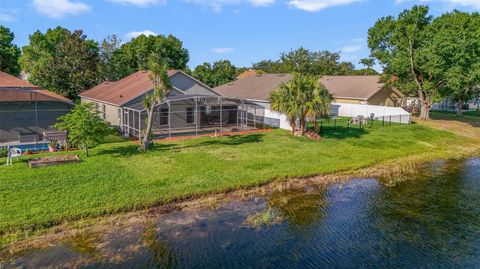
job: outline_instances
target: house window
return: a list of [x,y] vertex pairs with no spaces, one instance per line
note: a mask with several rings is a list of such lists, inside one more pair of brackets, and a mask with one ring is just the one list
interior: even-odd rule
[[168,124],[169,113],[169,109],[167,108],[162,108],[160,112],[160,125],[164,125]]
[[186,122],[187,124],[191,124],[194,123],[194,109],[191,107],[187,107],[186,112]]
[[117,112],[117,116],[119,120],[120,121],[121,121],[122,115],[122,109],[120,108],[118,108]]
[[102,104],[102,118],[105,119],[106,119],[106,105],[104,104]]

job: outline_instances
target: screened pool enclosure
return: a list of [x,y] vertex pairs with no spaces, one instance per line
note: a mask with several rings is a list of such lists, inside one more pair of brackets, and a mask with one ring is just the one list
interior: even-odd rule
[[[197,95],[173,95],[168,98],[168,100],[155,108],[153,124],[153,135],[157,138],[169,137],[179,135],[198,135],[208,133],[236,132],[240,131],[264,128],[268,125],[275,126],[277,123],[273,120],[264,118],[264,107],[248,101],[217,96]],[[124,134],[139,138],[142,136],[147,125],[147,112],[143,105],[142,101],[137,102],[123,107],[123,121],[122,129]]]
[[36,88],[32,89],[26,88],[0,88],[0,143],[15,141],[21,141],[23,136],[35,137],[33,140],[42,140],[43,132],[54,131],[53,125],[57,122],[58,117],[62,116],[69,112],[73,105],[71,101],[48,91]]

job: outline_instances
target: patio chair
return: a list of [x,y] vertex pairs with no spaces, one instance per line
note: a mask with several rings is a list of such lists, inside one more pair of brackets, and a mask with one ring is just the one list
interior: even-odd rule
[[358,115],[354,117],[350,120],[350,122],[351,124],[358,125],[360,124],[365,125],[368,123],[368,119],[362,115]]
[[7,158],[7,165],[9,165],[13,164],[13,158],[18,158],[20,161],[22,158],[22,153],[21,149],[17,148],[10,148],[8,149]]
[[350,121],[350,123],[354,125],[359,124],[359,120],[358,116],[353,117]]

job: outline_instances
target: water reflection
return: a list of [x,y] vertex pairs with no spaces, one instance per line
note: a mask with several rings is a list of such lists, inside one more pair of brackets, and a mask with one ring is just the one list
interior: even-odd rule
[[32,267],[147,268],[314,268],[325,267],[348,268],[426,268],[476,267],[480,262],[480,173],[480,159],[472,159],[460,162],[435,162],[410,180],[401,182],[393,186],[387,186],[374,179],[355,179],[347,183],[278,192],[270,196],[222,204],[215,208],[191,211],[177,211],[142,222],[115,226],[103,234],[85,232],[66,239],[53,246],[40,249],[33,249],[13,257],[7,267]]
[[101,255],[98,250],[99,244],[101,237],[98,233],[90,233],[87,231],[79,231],[70,237],[66,238],[65,242],[65,246],[69,247],[76,252],[81,254],[85,254],[94,258],[99,258]]
[[288,221],[288,225],[293,229],[303,229],[314,226],[322,219],[324,210],[320,210],[320,207],[325,207],[327,202],[324,196],[324,192],[319,193],[317,192],[301,190],[289,190],[276,193],[268,197],[268,205],[279,211],[284,218]]
[[383,247],[408,266],[421,266],[427,261],[435,261],[435,264],[450,268],[455,267],[476,267],[480,259],[480,210],[477,205],[480,197],[479,178],[480,164],[477,160],[463,162],[445,162],[440,173],[436,173],[431,177],[420,177],[414,181],[399,185],[391,189],[383,191],[371,211],[369,217],[378,233],[378,237],[382,239]]
[[148,223],[147,228],[144,234],[144,241],[147,247],[151,251],[152,255],[145,265],[145,267],[150,268],[163,268],[167,269],[174,268],[177,258],[175,252],[171,250],[167,242],[165,242],[157,236],[158,232],[156,228],[153,223]]

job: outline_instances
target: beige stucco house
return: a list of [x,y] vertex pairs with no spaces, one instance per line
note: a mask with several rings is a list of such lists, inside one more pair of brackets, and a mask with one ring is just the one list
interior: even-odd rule
[[334,96],[335,102],[340,103],[365,104],[371,105],[395,107],[402,107],[406,105],[406,97],[403,93],[396,89],[386,85],[380,81],[380,76],[324,76],[319,80],[330,92]]
[[[225,98],[206,85],[180,70],[168,70],[171,88],[166,101],[155,108],[153,127],[154,134],[159,136],[176,134],[195,133],[211,131],[227,131],[248,125],[247,109],[257,106],[237,99]],[[145,97],[153,91],[153,85],[149,77],[149,71],[138,71],[118,81],[102,83],[80,94],[81,102],[94,103],[100,115],[104,120],[117,127],[126,135],[140,137],[146,126],[147,111],[144,105]]]
[[[375,107],[374,115],[391,115],[391,113],[408,113],[399,107],[405,106],[406,98],[400,91],[389,87],[380,81],[380,76],[323,76],[319,82],[323,84],[335,98],[332,107],[332,115],[347,116],[355,116],[356,111],[363,111],[361,114],[365,116],[369,116]],[[270,93],[284,83],[289,81],[294,77],[290,74],[258,74],[250,71],[244,73],[242,77],[232,82],[214,88],[215,91],[226,97],[245,99],[263,107],[265,118],[279,119],[279,128],[289,129],[290,125],[285,115],[272,110],[270,106],[269,99]],[[378,110],[382,110],[380,114]]]
[[[365,104],[372,105],[398,107],[404,106],[406,101],[406,96],[397,89],[389,87],[380,81],[380,76],[323,76],[320,81],[329,91],[333,96],[336,103]],[[290,81],[294,77],[290,74],[258,74],[248,73],[248,75],[243,76],[232,82],[220,86],[214,89],[225,96],[239,98],[244,98],[250,100],[264,102],[268,102],[270,92],[277,88],[283,83]]]

